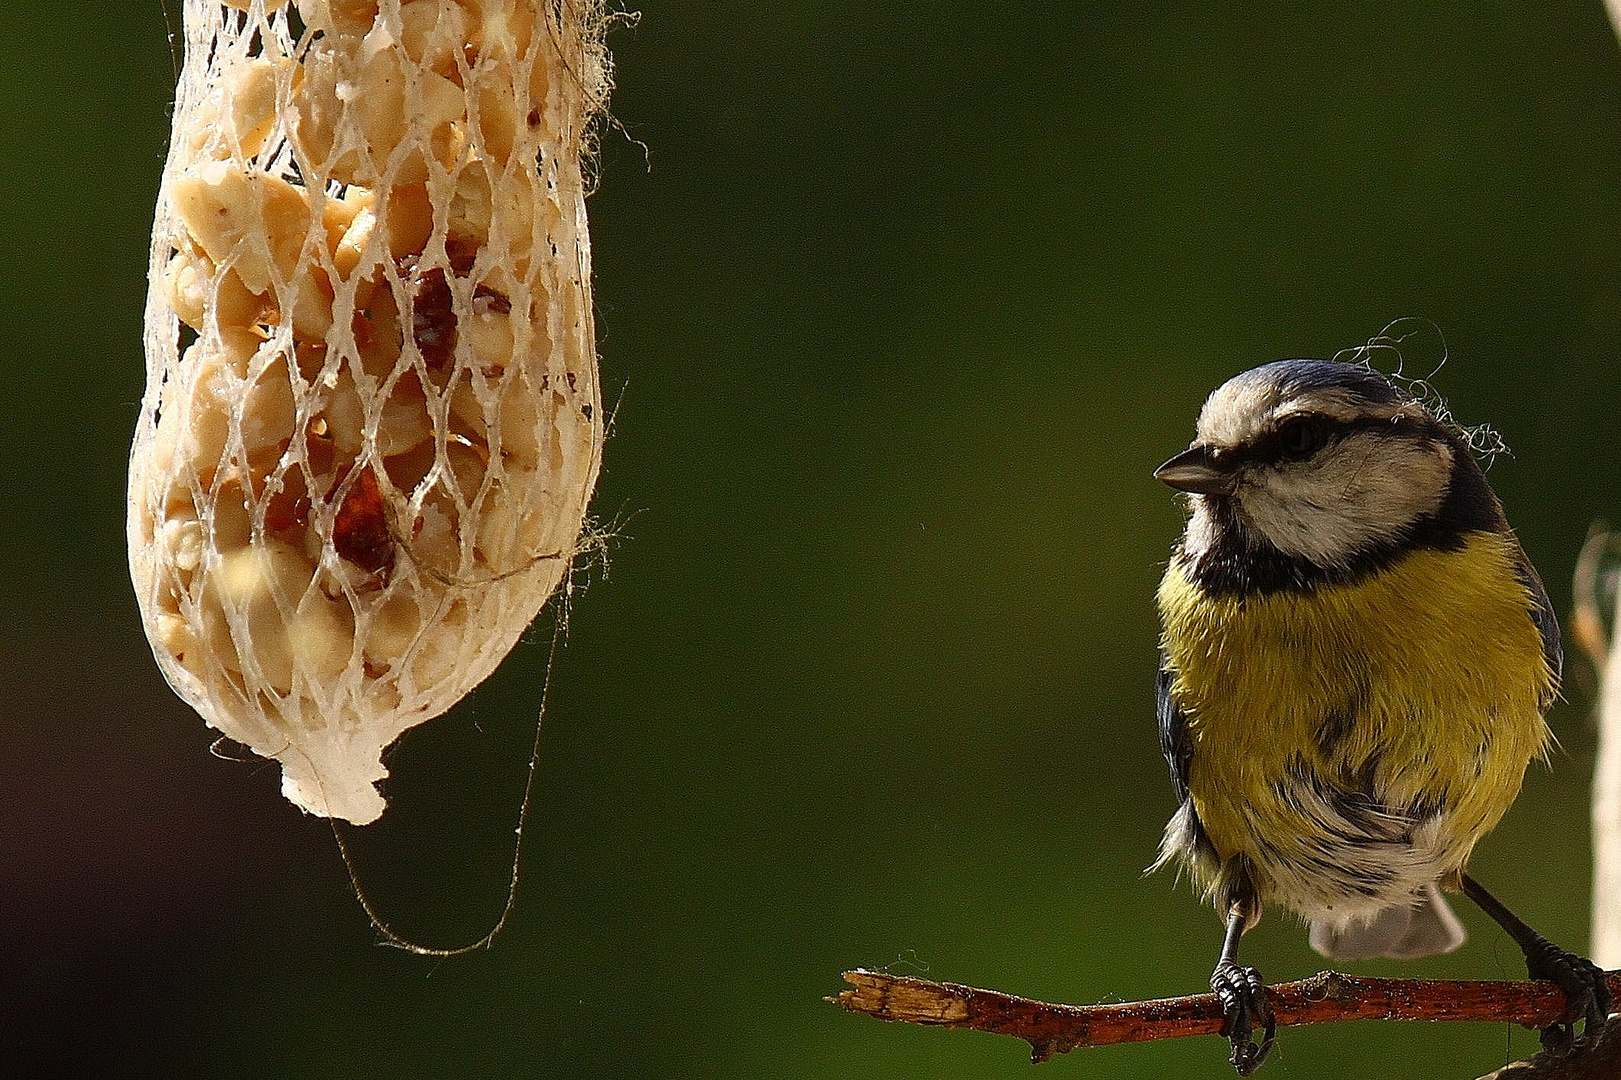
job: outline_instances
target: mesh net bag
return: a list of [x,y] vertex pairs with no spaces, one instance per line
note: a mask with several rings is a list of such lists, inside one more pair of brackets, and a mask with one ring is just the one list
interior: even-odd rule
[[155,221],[145,322],[146,389],[130,462],[128,533],[131,569],[149,642],[169,684],[217,730],[283,765],[283,794],[304,810],[364,824],[381,815],[382,751],[406,729],[442,713],[492,672],[570,570],[599,465],[603,434],[591,316],[589,251],[581,167],[591,118],[604,102],[609,76],[595,0],[184,0],[185,57]]

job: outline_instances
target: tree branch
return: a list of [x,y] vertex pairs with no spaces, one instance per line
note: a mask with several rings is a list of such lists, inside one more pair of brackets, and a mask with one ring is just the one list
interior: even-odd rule
[[1539,1053],[1528,1059],[1507,1065],[1484,1076],[1478,1080],[1612,1080],[1621,1074],[1621,1019],[1613,1018],[1594,1035],[1584,1035],[1569,1054]]
[[[1034,1064],[1081,1046],[1094,1046],[1221,1033],[1223,1013],[1215,994],[1082,1006],[1051,1003],[968,986],[856,969],[842,974],[853,988],[826,999],[848,1010],[884,1019],[1013,1035],[1030,1043]],[[1267,987],[1267,998],[1281,1026],[1361,1019],[1508,1022],[1539,1029],[1558,1020],[1566,1007],[1564,993],[1548,981],[1462,981],[1356,977],[1325,971],[1306,979]],[[1606,975],[1612,994],[1621,999],[1621,971]]]

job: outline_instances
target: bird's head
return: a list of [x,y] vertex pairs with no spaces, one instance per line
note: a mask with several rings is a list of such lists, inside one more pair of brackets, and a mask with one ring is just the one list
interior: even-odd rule
[[1284,360],[1260,366],[1234,377],[1213,392],[1200,411],[1194,444],[1159,467],[1153,475],[1171,487],[1191,493],[1192,510],[1183,550],[1195,556],[1215,541],[1217,530],[1237,528],[1259,535],[1284,555],[1325,568],[1345,566],[1368,551],[1395,545],[1442,511],[1459,457],[1469,458],[1467,449],[1428,409],[1381,374],[1359,365],[1327,360]]

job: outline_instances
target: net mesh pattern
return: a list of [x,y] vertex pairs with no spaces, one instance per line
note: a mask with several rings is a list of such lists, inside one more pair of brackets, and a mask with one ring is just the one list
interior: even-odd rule
[[146,631],[166,679],[214,728],[283,765],[283,794],[305,810],[365,824],[383,812],[381,752],[405,729],[442,713],[491,673],[570,570],[599,466],[603,432],[593,335],[582,157],[609,79],[596,8],[560,0],[236,0],[185,0],[185,58],[154,227],[145,328],[147,386],[131,456],[128,525],[131,568]]

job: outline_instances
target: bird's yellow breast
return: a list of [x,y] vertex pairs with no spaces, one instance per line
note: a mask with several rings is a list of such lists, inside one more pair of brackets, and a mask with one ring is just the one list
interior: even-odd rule
[[1211,595],[1189,580],[1181,556],[1173,560],[1159,589],[1164,651],[1174,699],[1186,717],[1193,750],[1187,776],[1194,808],[1221,860],[1241,855],[1261,864],[1288,859],[1291,849],[1320,856],[1333,847],[1318,825],[1306,819],[1286,780],[1303,776],[1327,792],[1370,797],[1393,813],[1420,806],[1439,815],[1437,873],[1461,868],[1476,840],[1495,824],[1517,795],[1528,761],[1543,752],[1550,738],[1541,711],[1557,679],[1544,656],[1529,589],[1517,572],[1520,554],[1511,534],[1477,532],[1457,551],[1419,549],[1353,584],[1249,596]]

